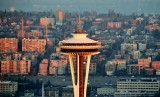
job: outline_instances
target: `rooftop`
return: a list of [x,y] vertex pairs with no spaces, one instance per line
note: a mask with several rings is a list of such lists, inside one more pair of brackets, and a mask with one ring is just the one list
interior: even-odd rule
[[117,82],[157,82],[157,79],[155,78],[142,78],[138,80],[139,79],[133,78],[122,78]]
[[1,83],[5,84],[16,83],[18,82],[10,81],[0,81],[0,85]]

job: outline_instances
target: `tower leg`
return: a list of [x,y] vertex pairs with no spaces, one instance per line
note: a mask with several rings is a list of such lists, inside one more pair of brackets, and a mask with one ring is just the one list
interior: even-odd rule
[[[77,69],[77,74],[75,77],[75,71],[72,57],[74,56],[70,55],[69,54],[69,59],[71,71],[72,81],[73,86],[74,90],[74,97],[86,97],[87,89],[88,79],[89,71],[90,63],[91,55],[88,55],[87,58],[86,71],[83,70],[85,70],[84,67],[84,56],[78,56],[80,55],[75,56],[77,57],[77,65],[76,63]],[[84,76],[85,74],[85,78]]]
[[90,65],[91,55],[88,55],[87,58],[86,71],[85,80],[84,93],[84,97],[86,97],[87,93],[87,88],[88,82],[88,78]]
[[[72,81],[74,92],[74,97],[79,97],[79,84],[77,84],[79,83],[75,84],[75,78],[74,71],[75,73],[74,68],[74,66],[72,57],[74,56],[70,55],[69,54],[69,59],[70,67],[71,71]],[[80,60],[76,60],[78,61]],[[76,62],[78,63],[80,62]],[[78,65],[80,64],[76,64]],[[77,67],[78,67],[79,66],[77,66]]]
[[80,59],[79,64],[79,95],[80,93],[79,97],[84,97],[84,62],[83,64],[84,60],[84,56],[79,56],[79,61]]

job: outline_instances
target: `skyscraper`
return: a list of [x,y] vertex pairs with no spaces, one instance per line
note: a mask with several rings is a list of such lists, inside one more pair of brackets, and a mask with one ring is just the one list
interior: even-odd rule
[[[74,87],[74,97],[86,97],[87,88],[88,78],[90,63],[91,56],[99,53],[99,51],[98,51],[101,47],[101,43],[100,43],[97,41],[92,40],[86,37],[87,35],[83,30],[81,26],[81,22],[80,17],[79,15],[78,22],[78,27],[77,31],[74,32],[73,37],[67,40],[60,41],[59,44],[61,52],[61,53],[69,56],[69,60],[71,71],[73,87]],[[76,64],[73,64],[73,58],[75,58],[76,56]],[[85,56],[87,59],[87,60],[86,64],[84,64]],[[86,65],[86,70],[84,69],[85,67]],[[74,66],[75,65],[77,66]],[[77,68],[74,68],[75,67]]]
[[63,10],[62,9],[58,9],[56,12],[57,20],[59,21],[63,21],[64,17],[65,19],[65,14]]

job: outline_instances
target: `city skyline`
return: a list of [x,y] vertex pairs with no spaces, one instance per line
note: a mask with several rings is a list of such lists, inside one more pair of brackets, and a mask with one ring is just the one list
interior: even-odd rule
[[[64,9],[64,11],[75,12],[93,11],[95,11],[99,13],[104,13],[108,12],[109,9],[112,9],[119,13],[126,14],[130,14],[135,12],[141,14],[141,13],[150,14],[159,14],[160,12],[159,8],[160,1],[158,0],[117,0],[119,1],[113,0],[76,0],[72,1],[68,0],[44,0],[46,1],[41,0],[35,1],[37,0],[9,0],[11,1],[5,0],[0,0],[0,10],[6,10],[8,11],[12,5],[17,11],[25,11],[29,12],[36,11],[36,12],[43,11],[55,11],[59,8]],[[24,4],[26,5],[23,5]]]
[[[12,0],[0,0],[0,73],[1,77],[0,84],[0,97],[27,97],[31,96],[38,97],[104,97],[146,97],[160,97],[160,26],[159,1],[155,0],[111,0],[99,0],[76,0],[72,1],[66,0]],[[147,8],[151,11],[147,14],[143,14],[136,10],[138,7],[132,7],[135,6],[139,6],[141,5],[146,5],[143,9]],[[71,10],[67,9],[71,3],[73,5]],[[134,8],[136,13],[133,13],[129,10]],[[92,10],[97,9],[93,12],[86,8],[92,8]],[[118,12],[117,9],[122,10],[122,12]],[[111,9],[113,4],[115,9]],[[42,12],[36,12],[36,11],[38,9]],[[24,12],[27,10],[32,10],[29,12]],[[128,11],[128,14],[122,14]],[[49,7],[38,6],[43,5]],[[3,10],[6,6],[7,10]],[[110,7],[110,11],[106,9]],[[45,7],[47,11],[44,12]],[[152,14],[156,12],[159,14]],[[79,14],[78,20],[76,19]],[[85,11],[82,14],[81,11]],[[34,10],[35,6],[37,9]]]

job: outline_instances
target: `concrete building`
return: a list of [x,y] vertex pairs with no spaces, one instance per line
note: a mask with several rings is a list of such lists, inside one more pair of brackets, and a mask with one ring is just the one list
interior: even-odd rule
[[90,63],[89,74],[96,74],[97,66],[97,64],[95,63]]
[[152,65],[151,67],[157,71],[159,71],[160,69],[160,61],[154,61],[153,60]]
[[[12,58],[15,60],[20,60],[22,57],[22,53],[18,52],[14,53],[13,52]],[[11,60],[11,59],[10,58],[10,60]]]
[[24,92],[24,96],[19,96],[22,97],[35,97],[36,95],[35,94],[35,90],[25,90]]
[[9,54],[4,53],[6,54],[1,54],[1,60],[11,60],[12,58],[11,52],[10,54],[8,53]]
[[140,51],[133,51],[132,53],[133,59],[138,59],[142,56],[141,55]]
[[105,67],[105,71],[107,75],[114,75],[116,68],[116,64],[106,64]]
[[133,50],[137,50],[137,44],[126,43],[122,43],[124,44],[121,44],[121,50],[130,50],[128,51]]
[[10,12],[14,12],[15,10],[14,6],[11,6],[10,8]]
[[14,52],[18,51],[18,40],[15,38],[0,38],[0,52]]
[[126,68],[126,64],[121,64],[117,65],[117,70],[125,70]]
[[40,18],[40,25],[44,26],[49,25],[50,25],[54,26],[55,24],[55,19],[54,18],[50,18],[44,17],[45,18]]
[[140,65],[134,64],[131,64],[127,65],[127,71],[129,75],[137,75],[141,74],[141,71],[143,67]]
[[112,59],[111,64],[115,64],[116,66],[117,71],[118,70],[122,70],[126,69],[126,60],[118,59],[114,60],[113,61]]
[[147,24],[146,29],[150,31],[160,30],[160,26],[158,24],[154,23],[155,24],[148,25]]
[[0,64],[1,73],[6,74],[17,74],[15,75],[20,74],[22,75],[30,73],[31,65],[31,60],[2,60],[1,59]]
[[44,89],[45,93],[45,97],[61,97],[59,96],[60,92],[60,89],[56,87],[47,87]]
[[141,80],[137,80],[134,78],[130,78],[132,79],[121,79],[118,81],[117,82],[117,91],[115,93],[115,97],[147,97],[145,96],[150,97],[154,96],[154,95],[159,93],[159,89],[160,85],[159,86],[159,81],[156,80],[158,79],[152,78],[142,78]]
[[56,74],[61,75],[66,73],[67,65],[68,61],[67,63],[67,60],[59,59],[57,60],[50,60],[49,73],[50,74]]
[[62,90],[62,96],[60,97],[74,97],[73,88],[74,87],[63,87]]
[[138,45],[138,49],[139,51],[143,51],[146,50],[146,44],[139,43]]
[[[0,87],[1,85],[0,91],[0,95],[2,95],[5,97],[15,97],[15,95],[18,90],[18,83],[17,82],[9,81],[0,81]],[[3,89],[2,87],[3,85]],[[2,97],[3,96],[1,96],[1,97]]]
[[152,68],[145,68],[144,70],[144,74],[148,76],[153,76],[154,74],[154,69]]
[[22,39],[22,51],[27,52],[33,52],[44,53],[45,52],[46,40],[44,39],[24,39],[26,38]]
[[113,96],[115,91],[116,91],[116,88],[115,87],[105,86],[107,87],[103,87],[97,88],[97,95],[103,95],[111,97],[110,96],[112,97]]
[[62,9],[58,9],[56,12],[56,25],[62,25],[63,23],[64,17],[65,19],[65,14],[63,10]]
[[18,37],[26,38],[30,38],[31,37],[36,38],[42,36],[42,31],[35,30],[31,30],[31,32],[23,32],[19,31],[18,33]]
[[120,22],[108,22],[107,25],[107,27],[116,28],[121,28],[122,27],[122,23]]
[[63,10],[62,9],[58,9],[56,12],[57,21],[63,21],[65,17],[65,14]]
[[47,75],[48,73],[48,59],[43,59],[41,63],[39,65],[39,73],[37,74],[42,75]]
[[151,61],[151,57],[146,58],[148,59],[138,59],[138,65],[140,65],[144,67],[142,68],[149,67],[150,67]]

